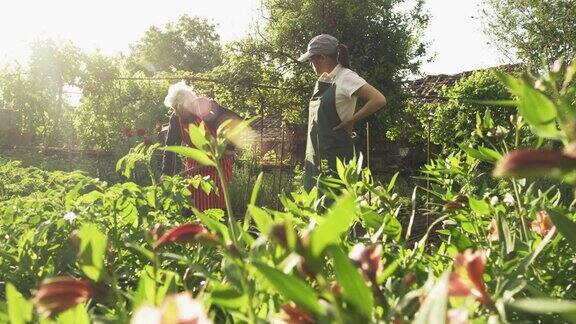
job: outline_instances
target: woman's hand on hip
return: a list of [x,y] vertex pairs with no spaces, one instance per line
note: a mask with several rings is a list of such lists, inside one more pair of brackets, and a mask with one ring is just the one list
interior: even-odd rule
[[342,121],[340,124],[333,128],[334,132],[335,131],[342,129],[344,130],[349,134],[351,134],[353,130],[354,122],[354,121],[352,118]]

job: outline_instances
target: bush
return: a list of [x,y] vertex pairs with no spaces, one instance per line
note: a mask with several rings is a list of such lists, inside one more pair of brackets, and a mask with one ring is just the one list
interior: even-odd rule
[[511,96],[504,85],[498,80],[493,71],[486,70],[476,72],[461,80],[451,87],[444,86],[439,92],[439,96],[449,98],[446,102],[426,104],[422,107],[412,107],[418,116],[423,129],[421,135],[425,135],[428,127],[428,112],[432,112],[430,135],[432,143],[439,145],[444,153],[448,153],[456,149],[458,144],[478,144],[478,138],[474,133],[477,121],[476,115],[484,116],[486,109],[490,112],[495,124],[510,129],[510,116],[516,113],[511,107],[486,106],[472,101],[477,100],[510,100]]

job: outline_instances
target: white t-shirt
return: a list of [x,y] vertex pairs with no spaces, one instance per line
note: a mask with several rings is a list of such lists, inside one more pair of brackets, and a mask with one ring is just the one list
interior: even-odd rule
[[338,64],[331,72],[326,75],[322,75],[319,80],[327,82],[332,82],[336,84],[336,96],[335,100],[337,112],[341,120],[345,120],[349,119],[354,115],[358,97],[353,94],[360,88],[367,83],[366,81],[355,72]]

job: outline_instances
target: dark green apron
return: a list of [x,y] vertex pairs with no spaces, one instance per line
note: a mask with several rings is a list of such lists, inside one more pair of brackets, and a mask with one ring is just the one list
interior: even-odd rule
[[306,151],[305,160],[305,166],[304,187],[309,192],[317,183],[318,176],[322,173],[336,172],[336,157],[342,160],[349,161],[354,155],[355,151],[353,138],[342,128],[334,132],[333,128],[340,124],[341,120],[336,109],[336,84],[318,81],[316,85],[315,91],[310,101]]

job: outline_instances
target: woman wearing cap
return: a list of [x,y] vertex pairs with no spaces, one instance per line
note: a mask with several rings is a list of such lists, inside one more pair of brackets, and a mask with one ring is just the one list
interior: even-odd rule
[[[299,61],[304,62],[308,60],[315,73],[319,76],[309,105],[309,114],[305,163],[304,187],[308,191],[316,185],[318,176],[321,172],[330,170],[322,170],[321,162],[326,159],[328,168],[332,171],[336,170],[336,159],[349,160],[355,155],[353,127],[355,123],[369,116],[384,106],[386,102],[384,95],[366,81],[350,68],[348,49],[333,36],[326,34],[315,36],[308,44],[307,52],[300,56]],[[364,99],[366,103],[356,112],[356,105],[358,97]]]
[[[215,137],[218,128],[224,121],[232,119],[232,123],[242,120],[240,116],[218,104],[213,100],[203,97],[197,97],[192,88],[182,82],[170,86],[169,90],[164,102],[167,107],[175,109],[170,121],[165,145],[185,145],[193,147],[188,131],[188,127],[190,123],[198,125],[203,121],[207,130]],[[226,209],[225,200],[216,168],[201,165],[195,160],[189,158],[185,159],[185,168],[184,172],[187,177],[199,175],[210,178],[219,188],[218,194],[213,192],[208,195],[202,190],[190,187],[196,208],[201,211],[213,208]],[[220,161],[223,170],[226,183],[230,183],[231,179],[234,157],[234,147],[229,145]],[[170,152],[165,152],[162,167],[162,173],[171,175],[175,174],[175,154]]]

